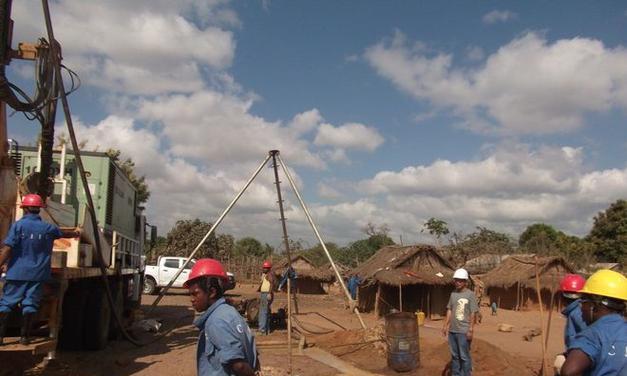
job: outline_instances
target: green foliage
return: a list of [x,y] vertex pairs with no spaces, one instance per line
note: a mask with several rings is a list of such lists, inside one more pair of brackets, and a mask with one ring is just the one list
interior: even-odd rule
[[519,238],[520,251],[527,253],[532,253],[544,256],[559,256],[564,258],[571,264],[577,268],[581,268],[595,262],[594,255],[592,251],[591,243],[575,236],[568,235],[550,225],[542,223],[537,223],[528,226]]
[[[316,266],[322,266],[328,263],[328,259],[321,245],[319,244],[315,246],[306,250],[302,251],[302,255],[312,262]],[[325,243],[327,249],[335,261],[339,261],[337,257],[340,251],[339,247],[334,243]]]
[[439,246],[440,240],[443,235],[449,234],[449,230],[447,222],[442,220],[431,217],[424,223],[421,232],[423,232],[426,230],[432,235],[436,237],[436,240]]
[[519,245],[524,248],[530,250],[534,249],[536,254],[537,253],[541,254],[554,247],[559,238],[564,235],[562,232],[549,225],[542,223],[538,223],[528,226],[519,238]]
[[272,248],[268,249],[269,245],[263,245],[256,239],[252,237],[245,237],[235,242],[235,255],[242,256],[246,256],[265,257],[269,255],[268,251]]
[[607,262],[627,262],[627,200],[620,199],[610,205],[606,211],[598,213],[594,218],[594,224],[589,234],[586,239],[592,244],[595,254],[600,261]]
[[120,159],[121,151],[117,149],[109,149],[104,153],[108,155],[125,174],[137,191],[137,198],[139,205],[147,202],[150,196],[150,192],[145,181],[145,176],[137,176],[135,172],[135,163],[129,158],[122,160]]
[[508,254],[514,252],[514,247],[512,239],[506,234],[497,232],[484,227],[478,226],[476,231],[467,235],[464,235],[454,232],[450,246],[445,247],[445,251],[448,255],[449,260],[455,265],[463,265],[467,260],[483,254]]
[[[186,257],[189,256],[211,228],[211,224],[197,219],[192,220],[179,220],[167,235],[165,243],[155,249],[155,257],[161,255]],[[210,257],[213,258],[219,258],[221,255],[217,245],[215,234],[212,234],[200,247],[195,257],[200,258]]]

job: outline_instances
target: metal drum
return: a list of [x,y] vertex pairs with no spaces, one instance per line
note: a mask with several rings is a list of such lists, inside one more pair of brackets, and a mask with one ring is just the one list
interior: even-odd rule
[[419,335],[416,314],[408,312],[401,312],[386,315],[385,320],[385,330],[387,342],[387,362],[389,367],[398,372],[404,372],[414,370],[419,364]]

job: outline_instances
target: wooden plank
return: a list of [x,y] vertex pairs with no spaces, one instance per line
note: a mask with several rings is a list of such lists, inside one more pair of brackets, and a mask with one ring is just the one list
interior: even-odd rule
[[45,354],[55,349],[57,344],[56,340],[45,337],[31,337],[31,343],[28,345],[23,345],[19,343],[19,337],[5,337],[3,346],[0,346],[0,353],[17,352],[27,352],[36,355],[41,354]]
[[334,368],[346,375],[363,376],[377,376],[378,374],[371,373],[364,370],[360,369],[322,349],[314,347],[315,348],[308,348],[303,350],[303,354],[308,357],[319,362]]

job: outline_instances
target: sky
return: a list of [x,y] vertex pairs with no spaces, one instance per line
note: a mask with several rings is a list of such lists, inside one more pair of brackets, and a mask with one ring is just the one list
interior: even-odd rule
[[[431,216],[446,221],[451,230],[465,235],[482,226],[517,237],[528,225],[543,221],[571,235],[584,236],[590,230],[594,216],[618,199],[627,199],[627,3],[616,1],[445,1],[133,0],[104,0],[96,2],[60,0],[50,2],[55,34],[63,48],[64,64],[79,74],[83,86],[68,98],[79,138],[92,150],[119,149],[136,163],[138,173],[145,176],[152,195],[145,208],[148,218],[164,236],[177,220],[199,218],[213,224],[271,150],[279,149],[324,240],[344,245],[365,236],[362,230],[368,223],[389,226],[391,238],[404,244],[434,241],[422,226]],[[282,237],[273,172],[265,167],[217,230],[237,237],[252,236],[278,247]],[[40,2],[35,0],[13,1],[14,41],[35,41],[46,34]],[[285,177],[281,176],[289,237],[312,247],[317,241]],[[24,144],[34,143],[39,126],[16,113],[9,118],[9,136]],[[27,90],[32,88],[33,63],[13,61],[7,73],[11,80]],[[55,132],[68,134],[61,114]]]

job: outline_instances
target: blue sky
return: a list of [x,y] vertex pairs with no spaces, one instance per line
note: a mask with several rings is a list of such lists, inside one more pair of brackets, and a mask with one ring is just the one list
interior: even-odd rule
[[[481,225],[516,236],[530,223],[547,222],[570,234],[583,235],[589,230],[593,216],[627,193],[627,5],[620,2],[555,1],[551,2],[471,2],[297,1],[153,0],[88,2],[63,0],[52,3],[56,34],[64,48],[65,63],[80,74],[84,86],[70,98],[81,136],[93,150],[115,146],[134,159],[154,192],[146,211],[164,232],[178,219],[199,217],[210,222],[216,219],[268,151],[277,148],[296,175],[299,185],[325,238],[343,244],[364,236],[360,229],[369,222],[388,225],[395,240],[401,235],[405,241],[432,241],[418,230],[430,216],[445,219],[453,230],[466,233]],[[265,172],[219,230],[239,236],[253,235],[276,246],[281,242],[271,173]],[[44,33],[37,0],[14,3],[15,41],[32,40]],[[286,194],[290,236],[313,243],[313,237],[292,195]],[[9,135],[24,143],[32,142],[38,129],[16,115],[10,119]],[[33,65],[16,62],[9,73],[14,81],[28,88]]]

